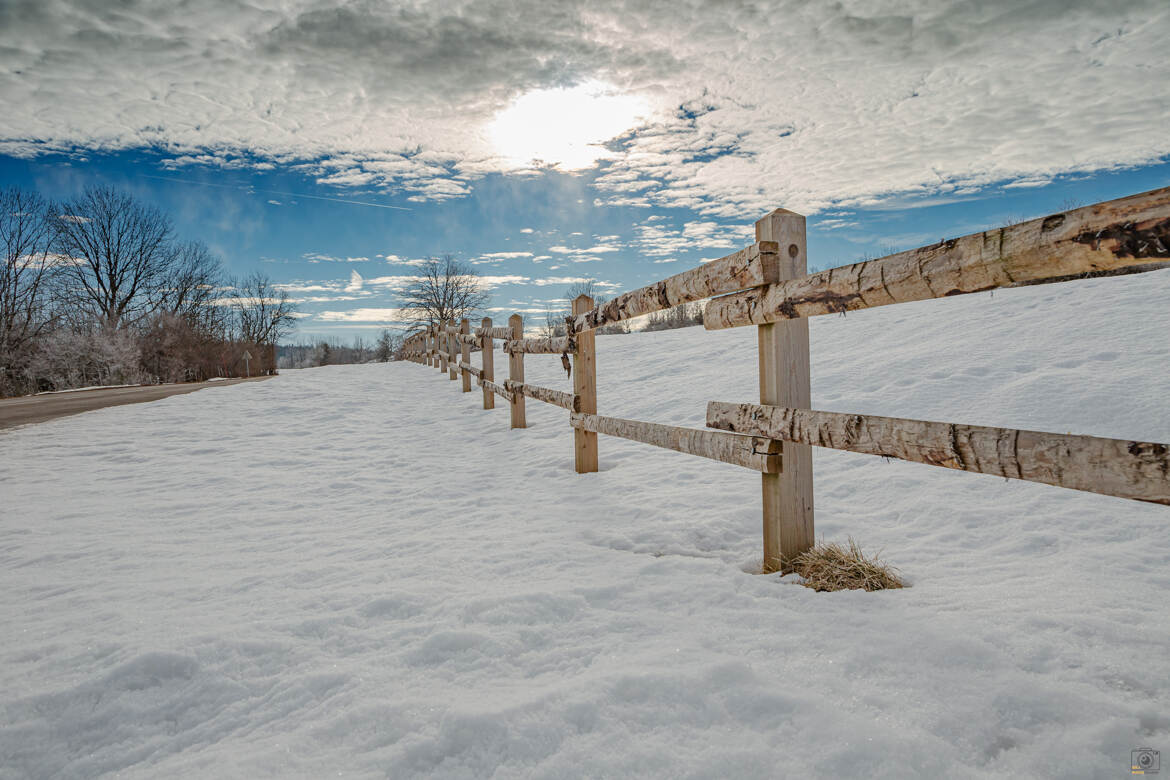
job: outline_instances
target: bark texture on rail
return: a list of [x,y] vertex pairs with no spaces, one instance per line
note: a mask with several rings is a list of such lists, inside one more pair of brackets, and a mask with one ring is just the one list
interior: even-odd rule
[[482,387],[488,389],[509,401],[513,401],[513,393],[495,382],[487,380],[482,380]]
[[781,468],[780,442],[761,437],[688,428],[573,412],[569,421],[573,427],[601,434],[623,438],[688,454],[695,455],[767,473],[779,472]]
[[481,378],[482,372],[480,368],[476,367],[470,363],[461,360],[458,365],[459,368],[466,371],[477,378]]
[[760,286],[775,280],[767,275],[775,267],[778,244],[762,240],[732,254],[636,290],[625,293],[582,314],[568,318],[570,332],[574,333],[595,329],[601,326],[713,296]]
[[458,342],[462,344],[467,344],[471,346],[479,347],[481,343],[481,339],[479,336],[468,334],[458,333],[454,336]]
[[1129,273],[1163,267],[1170,259],[1170,188],[1163,188],[994,230],[971,235],[718,298],[707,304],[703,324],[710,330],[799,318],[1009,287],[1066,281],[1091,273]]
[[497,327],[485,328],[481,327],[476,329],[476,334],[482,337],[486,335],[495,339],[510,339],[512,335],[510,328],[504,327]]
[[510,380],[505,380],[504,385],[507,390],[520,393],[525,396],[566,409],[572,412],[579,411],[579,398],[573,394],[544,387],[521,383]]
[[948,423],[712,401],[707,406],[707,425],[713,428],[835,449],[896,458],[942,467],[1040,483],[1159,504],[1170,504],[1170,448],[1165,444]]
[[575,343],[572,337],[537,338],[512,340],[504,341],[503,346],[504,352],[510,354],[524,353],[529,354],[561,354],[575,350]]

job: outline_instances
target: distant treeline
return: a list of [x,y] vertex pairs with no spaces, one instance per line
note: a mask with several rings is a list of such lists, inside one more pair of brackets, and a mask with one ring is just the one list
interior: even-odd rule
[[245,352],[250,353],[251,374],[275,370],[273,345],[294,327],[294,308],[286,292],[259,273],[242,278],[227,277],[221,261],[203,242],[177,237],[171,216],[127,193],[108,187],[92,187],[72,200],[54,202],[24,188],[0,188],[0,247],[4,254],[0,277],[0,396],[96,385],[193,381],[219,376],[242,376],[246,371]]
[[370,341],[357,336],[348,344],[336,337],[321,339],[305,344],[287,344],[278,346],[278,367],[283,368],[307,368],[327,365],[356,364],[372,362],[386,362],[397,358],[401,348],[403,337],[384,329],[376,340]]

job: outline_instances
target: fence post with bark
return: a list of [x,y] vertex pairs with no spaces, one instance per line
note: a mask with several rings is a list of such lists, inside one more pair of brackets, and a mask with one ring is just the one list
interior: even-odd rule
[[[526,428],[525,398],[523,394],[514,391],[510,406],[511,412],[511,428]],[[509,353],[509,382],[524,384],[524,352]],[[523,340],[523,316],[514,313],[509,319],[510,336],[513,341]]]
[[[812,451],[808,444],[788,442],[779,446],[785,468],[781,472],[762,473],[763,537],[763,571],[778,571],[784,559],[793,559],[814,545]],[[799,319],[758,325],[760,404],[808,409],[811,405],[811,387],[808,320]],[[779,251],[767,256],[770,261],[764,268],[764,278],[769,284],[800,277],[807,273],[805,216],[779,209],[755,223],[756,242],[773,242]]]
[[[597,414],[595,340],[595,333],[590,330],[575,334],[572,368],[574,392],[579,399],[577,411],[584,414]],[[598,433],[580,428],[574,428],[575,457],[575,469],[577,473],[589,473],[598,471]],[[592,298],[586,295],[580,295],[572,303],[572,315],[579,315],[593,308],[594,302]]]
[[486,317],[482,320],[480,334],[481,338],[482,362],[481,386],[483,387],[483,406],[485,410],[494,409],[495,394],[490,388],[484,385],[484,381],[494,382],[494,342],[491,334],[492,326],[492,319]]
[[459,334],[464,337],[460,341],[462,392],[471,392],[471,375],[469,366],[470,360],[470,333],[469,320],[464,317],[461,321]]

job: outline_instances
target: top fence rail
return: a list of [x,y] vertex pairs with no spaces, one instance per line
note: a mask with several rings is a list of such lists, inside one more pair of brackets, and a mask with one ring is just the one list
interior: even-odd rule
[[707,330],[752,325],[1016,286],[1059,282],[1094,273],[1129,273],[1156,269],[1170,262],[1170,186],[988,231],[980,232],[872,260],[779,282],[776,269],[782,256],[794,248],[769,241],[757,242],[728,256],[617,297],[570,319],[570,332],[581,332],[700,299],[725,296],[709,302],[703,317]]

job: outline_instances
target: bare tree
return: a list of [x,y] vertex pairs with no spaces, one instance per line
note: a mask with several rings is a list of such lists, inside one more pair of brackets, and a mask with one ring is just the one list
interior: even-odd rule
[[[564,336],[567,332],[566,320],[571,314],[573,301],[581,295],[586,295],[594,300],[594,305],[599,305],[605,303],[607,299],[598,293],[596,280],[589,279],[573,283],[565,292],[565,302],[561,307],[547,311],[545,317],[544,335],[551,338]],[[628,321],[622,321],[597,328],[597,333],[601,335],[627,334],[631,332]]]
[[595,280],[583,280],[574,283],[565,290],[563,303],[559,306],[546,311],[543,335],[550,338],[561,337],[567,334],[566,318],[570,316],[572,308],[572,303],[579,295],[584,294],[594,298],[595,286]]
[[259,344],[274,344],[294,329],[296,309],[286,290],[276,288],[268,277],[258,272],[254,272],[242,280],[233,284],[232,301],[238,335],[241,341]]
[[578,297],[582,295],[586,295],[597,300],[596,280],[590,279],[574,282],[565,292],[565,297],[571,307],[573,301]]
[[0,247],[3,251],[3,266],[0,270],[0,396],[13,391],[18,377],[31,358],[35,339],[52,325],[54,319],[50,299],[50,283],[55,263],[51,250],[52,233],[48,219],[48,204],[38,195],[14,187],[0,190]]
[[382,330],[375,347],[374,354],[375,360],[379,362],[389,362],[395,351],[390,330]]
[[161,291],[160,310],[182,318],[198,329],[210,333],[222,334],[224,328],[223,307],[214,306],[224,280],[221,260],[201,241],[189,241],[174,245],[172,259],[164,285]]
[[60,205],[52,218],[57,252],[73,260],[63,266],[74,304],[86,307],[109,328],[134,322],[158,308],[169,273],[176,259],[172,246],[173,232],[170,218],[158,209],[141,203],[132,196],[109,187],[90,187],[80,197]]
[[418,323],[433,323],[470,317],[484,307],[490,299],[475,271],[449,254],[440,259],[431,258],[419,268],[419,273],[399,295],[405,318]]

